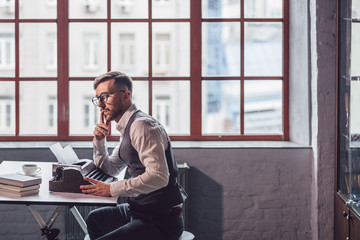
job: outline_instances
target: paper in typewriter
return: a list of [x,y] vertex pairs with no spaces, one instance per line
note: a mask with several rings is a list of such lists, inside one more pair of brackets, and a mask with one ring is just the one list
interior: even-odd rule
[[72,164],[80,159],[78,157],[72,148],[71,145],[67,145],[67,146],[63,148],[59,142],[50,146],[50,149],[56,157],[58,161],[59,162],[65,164]]

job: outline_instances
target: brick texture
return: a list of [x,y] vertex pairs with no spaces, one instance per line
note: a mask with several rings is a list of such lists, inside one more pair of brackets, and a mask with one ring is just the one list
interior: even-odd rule
[[[174,153],[178,162],[187,162],[190,166],[188,186],[188,228],[195,236],[197,240],[225,240],[294,239],[306,240],[311,238],[310,218],[312,149],[307,149],[174,149]],[[25,239],[37,239],[40,233],[40,227],[27,207],[22,205],[2,205],[0,207],[0,239],[14,240]],[[65,219],[62,214],[57,220],[53,227],[61,229],[61,239],[65,239]],[[54,207],[50,206],[35,206],[45,220],[49,217]],[[91,158],[91,149],[87,149],[78,152],[80,158]],[[33,150],[31,155],[42,156],[47,149]],[[7,154],[19,155],[20,149],[8,149]],[[14,159],[25,159],[30,155],[27,153]],[[39,159],[43,161],[49,161],[46,159]]]

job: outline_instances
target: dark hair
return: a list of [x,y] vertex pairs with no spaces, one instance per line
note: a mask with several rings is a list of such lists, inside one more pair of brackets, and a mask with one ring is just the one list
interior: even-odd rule
[[102,82],[112,79],[114,79],[114,87],[121,87],[118,85],[126,86],[129,92],[130,91],[132,93],[133,86],[131,77],[130,77],[124,73],[117,71],[112,71],[105,73],[97,77],[94,82],[94,88],[96,91],[97,86]]

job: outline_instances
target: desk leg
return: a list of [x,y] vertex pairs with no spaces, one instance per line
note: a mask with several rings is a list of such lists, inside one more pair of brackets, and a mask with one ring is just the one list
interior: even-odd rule
[[84,232],[85,234],[89,233],[87,231],[87,226],[84,220],[76,207],[77,206],[74,206],[70,208],[71,211],[77,221]]
[[37,210],[30,205],[28,206],[33,215],[40,226],[40,227],[44,228],[46,225],[44,221]]
[[57,238],[60,232],[58,229],[51,229],[52,226],[57,218],[61,212],[63,210],[64,206],[58,206],[55,208],[46,224],[45,223],[44,221],[37,210],[30,205],[28,207],[37,221],[41,228],[42,233],[38,239],[41,239],[44,234],[47,238],[48,239],[59,239]]
[[51,215],[46,225],[50,228],[51,228],[55,221],[62,211],[64,207],[65,206],[57,206]]

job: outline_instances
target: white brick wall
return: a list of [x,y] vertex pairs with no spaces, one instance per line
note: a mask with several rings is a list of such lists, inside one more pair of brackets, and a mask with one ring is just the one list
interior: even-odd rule
[[[174,153],[178,162],[187,162],[190,167],[188,179],[189,197],[187,201],[188,207],[188,228],[195,236],[197,240],[235,240],[284,239],[288,240],[295,239],[307,240],[311,238],[310,218],[311,188],[312,150],[308,148],[292,149],[174,149]],[[0,207],[0,239],[31,239],[37,239],[40,228],[28,208],[20,205],[2,205]],[[54,206],[35,206],[40,212],[44,219],[49,218]],[[65,235],[64,219],[61,215],[53,227],[60,228]],[[41,157],[46,150],[36,150],[33,154]],[[17,155],[20,149],[14,149],[14,151],[7,150],[7,154]],[[88,153],[91,157],[91,149],[87,149]],[[22,159],[19,156],[14,159]]]

